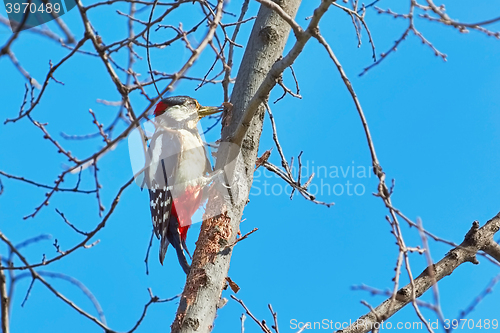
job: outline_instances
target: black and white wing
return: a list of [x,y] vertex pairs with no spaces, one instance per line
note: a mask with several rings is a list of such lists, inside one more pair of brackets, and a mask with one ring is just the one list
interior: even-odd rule
[[181,145],[178,137],[173,132],[158,130],[153,136],[148,150],[150,161],[145,173],[145,181],[149,188],[150,202],[150,208],[153,224],[153,228],[157,238],[160,239],[160,245],[159,258],[162,265],[164,260],[169,243],[176,249],[178,259],[186,274],[189,270],[189,265],[183,251],[183,247],[178,228],[179,224],[177,217],[172,214],[172,210],[173,200],[169,184],[173,184],[177,167],[179,154]]

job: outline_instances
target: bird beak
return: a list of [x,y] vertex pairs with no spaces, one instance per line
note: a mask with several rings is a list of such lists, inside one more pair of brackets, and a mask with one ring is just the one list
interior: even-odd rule
[[223,111],[223,107],[205,107],[201,106],[198,110],[198,114],[200,119],[206,116],[207,116],[218,113]]

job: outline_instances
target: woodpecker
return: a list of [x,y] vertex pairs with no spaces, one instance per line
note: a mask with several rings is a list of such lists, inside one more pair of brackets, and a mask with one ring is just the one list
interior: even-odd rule
[[155,117],[154,121],[155,131],[151,138],[148,150],[149,160],[146,168],[144,181],[148,185],[150,200],[150,208],[154,232],[160,241],[159,260],[162,265],[169,243],[175,248],[179,262],[185,273],[189,273],[190,267],[184,253],[187,249],[185,243],[192,216],[203,203],[204,191],[213,178],[211,165],[197,127],[200,118],[223,111],[221,107],[203,107],[193,98],[186,96],[175,96],[163,99],[157,105],[154,112]]

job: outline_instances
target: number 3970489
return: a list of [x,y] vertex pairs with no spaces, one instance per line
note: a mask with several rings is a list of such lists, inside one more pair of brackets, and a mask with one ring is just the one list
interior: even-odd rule
[[49,2],[45,3],[41,3],[38,7],[36,3],[29,3],[6,3],[6,10],[8,14],[13,13],[11,12],[17,13],[21,13],[19,12],[26,13],[28,12],[33,13],[53,13],[58,14],[61,9],[59,3],[53,4]]
[[478,329],[498,329],[499,325],[499,321],[496,319],[485,319],[481,320],[481,319],[475,321],[474,319],[465,319],[463,318],[459,320],[457,319],[450,320],[445,318],[443,327],[446,331],[451,328],[454,329],[460,328],[461,329],[477,330]]

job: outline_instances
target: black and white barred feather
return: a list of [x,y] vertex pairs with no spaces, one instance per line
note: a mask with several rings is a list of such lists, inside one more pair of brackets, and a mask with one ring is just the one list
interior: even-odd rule
[[171,183],[177,166],[177,157],[175,153],[179,148],[179,144],[174,135],[170,133],[158,132],[153,137],[149,149],[150,164],[145,173],[145,180],[148,185],[150,198],[150,208],[152,219],[154,232],[156,236],[160,241],[159,259],[162,265],[169,245],[170,244],[175,248],[179,262],[187,275],[189,271],[190,266],[184,253],[185,244],[181,239],[179,231],[179,222],[176,216],[172,214],[173,200],[169,184],[169,179]]

